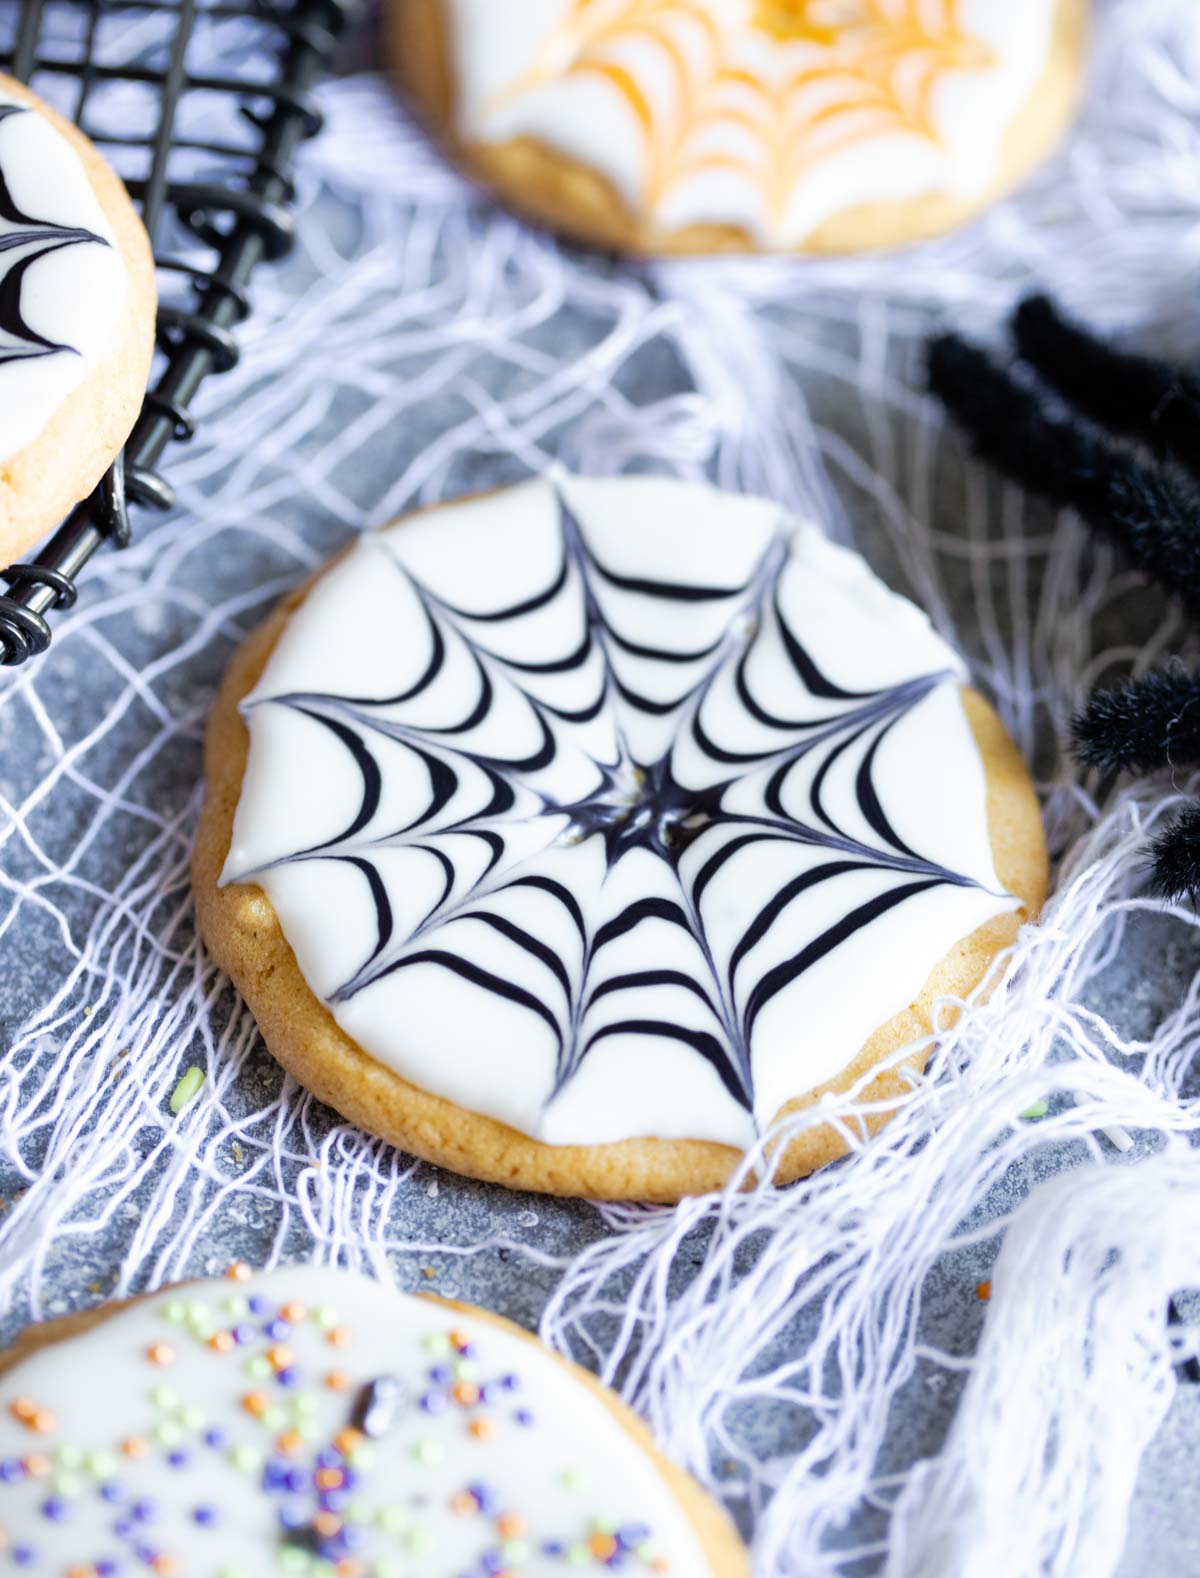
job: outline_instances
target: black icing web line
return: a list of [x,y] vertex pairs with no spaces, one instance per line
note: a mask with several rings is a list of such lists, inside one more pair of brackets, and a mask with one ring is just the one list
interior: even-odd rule
[[[104,238],[84,228],[63,226],[28,215],[18,207],[12,196],[5,171],[0,165],[0,219],[6,228],[0,229],[0,367],[11,362],[32,360],[61,352],[78,354],[74,347],[50,339],[33,329],[24,319],[21,299],[25,276],[31,267],[41,259],[64,248],[88,242],[108,246]],[[0,104],[0,123],[15,115],[30,113],[24,105]]]
[[[557,1044],[557,1094],[599,1043],[622,1034],[680,1042],[711,1064],[731,1097],[754,1115],[751,1046],[756,1020],[775,997],[849,938],[907,900],[940,885],[979,889],[980,883],[923,856],[904,842],[888,819],[876,776],[877,757],[891,730],[952,673],[944,669],[886,688],[856,693],[840,688],[819,669],[786,618],[778,593],[788,545],[774,538],[747,582],[734,586],[702,586],[620,576],[595,556],[566,506],[560,502],[562,555],[552,576],[533,596],[486,613],[466,612],[436,595],[388,555],[387,563],[416,593],[429,633],[430,655],[423,671],[408,689],[383,699],[309,691],[266,698],[259,704],[291,707],[325,727],[350,755],[363,781],[359,810],[341,834],[272,862],[273,867],[313,859],[336,859],[360,873],[374,905],[377,937],[370,954],[329,1000],[343,1003],[388,975],[419,965],[435,966],[524,1010],[548,1026]],[[728,864],[763,843],[820,848],[829,858],[781,882],[743,931],[724,966],[718,961],[701,912],[705,892]],[[602,837],[609,872],[634,849],[650,852],[670,874],[673,895],[637,898],[597,925],[564,882],[530,867],[557,846]],[[821,885],[866,870],[896,879],[743,986],[751,953],[791,906]],[[664,603],[726,605],[722,636],[702,649],[651,645],[605,618],[600,600],[605,589]],[[675,742],[654,762],[635,761],[620,725],[616,699],[639,713],[684,719],[692,744],[721,776],[700,791],[683,786],[674,774]],[[386,882],[373,856],[399,846],[421,849],[441,867],[441,892],[411,932],[398,930]],[[701,974],[653,965],[597,979],[605,951],[647,920],[680,928],[696,946]],[[591,760],[597,786],[583,799],[555,800],[533,782],[573,741],[570,732],[605,716],[617,747],[613,760]],[[385,740],[413,752],[428,775],[428,802],[407,824],[382,834],[368,832],[383,802],[384,770],[375,756]],[[811,716],[783,716],[754,691],[750,671],[754,647],[767,627],[776,630],[793,677],[819,705]],[[504,657],[497,636],[565,599],[579,613],[569,648],[539,663]],[[537,740],[519,757],[472,749],[464,740],[489,720],[500,684],[511,685],[531,711]],[[563,949],[487,906],[515,889],[537,889],[559,907],[565,932],[577,940],[582,963],[577,979]],[[399,721],[394,714],[424,697],[442,676],[454,647],[470,666],[475,687],[459,717],[435,727]],[[705,716],[705,700],[728,670],[740,708],[779,741],[754,752],[732,750]],[[664,702],[637,690],[622,673],[622,656],[702,671]],[[465,921],[477,922],[522,952],[533,974],[526,982],[501,975],[470,943]],[[855,804],[873,837],[869,843],[845,830],[828,804],[829,778],[845,759],[853,766]],[[704,1010],[705,1029],[646,1014],[636,995],[653,988],[676,988]],[[533,689],[537,679],[589,670],[597,675],[582,707],[556,707]],[[465,837],[479,845],[483,868],[456,898],[459,868],[442,842]],[[540,850],[510,852],[505,832],[540,817],[553,818]],[[480,774],[487,800],[466,814],[442,819],[469,774]],[[815,761],[802,818],[787,806],[792,774]],[[589,1030],[592,1009],[626,993],[620,1016]],[[753,809],[729,802],[751,773],[762,782]]]

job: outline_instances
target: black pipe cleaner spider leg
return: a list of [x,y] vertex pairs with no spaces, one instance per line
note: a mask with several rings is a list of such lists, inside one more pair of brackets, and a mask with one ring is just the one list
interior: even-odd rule
[[[1012,319],[1013,340],[1024,369],[1012,372],[954,334],[936,338],[929,349],[929,386],[970,434],[978,453],[1016,481],[1059,506],[1073,506],[1088,525],[1113,540],[1133,562],[1181,600],[1192,617],[1200,619],[1200,377],[1158,360],[1120,352],[1066,321],[1047,298],[1035,295],[1021,303]],[[1073,724],[1080,759],[1109,773],[1200,765],[1200,675],[1178,664],[1153,670],[1139,679],[1094,692]],[[1152,846],[1157,885],[1167,897],[1200,899],[1200,802],[1194,802]]]

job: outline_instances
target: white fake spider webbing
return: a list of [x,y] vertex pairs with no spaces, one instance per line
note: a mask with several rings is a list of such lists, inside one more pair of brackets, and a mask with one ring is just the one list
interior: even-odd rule
[[[12,1202],[0,1225],[0,1289],[16,1318],[218,1267],[232,1244],[265,1256],[341,1258],[420,1286],[431,1194],[442,1222],[465,1200],[481,1222],[463,1268],[503,1237],[533,1278],[561,1265],[543,1332],[620,1383],[670,1451],[723,1493],[753,1531],[756,1578],[884,1572],[891,1578],[960,1578],[992,1573],[1098,1578],[1115,1570],[1140,1449],[1168,1404],[1184,1339],[1162,1319],[1168,1293],[1200,1279],[1196,1258],[1196,912],[1145,897],[1145,840],[1193,783],[1127,785],[1099,800],[1065,752],[1066,722],[1086,687],[1113,667],[1143,666],[1184,645],[1179,619],[1066,519],[1057,521],[983,475],[919,389],[921,345],[943,316],[984,333],[1033,279],[1105,329],[1127,325],[1185,355],[1200,352],[1200,49],[1191,0],[1112,0],[1102,8],[1090,104],[1068,151],[1013,204],[907,259],[618,269],[564,251],[494,209],[447,171],[373,78],[330,84],[322,93],[330,128],[306,155],[301,251],[287,269],[261,276],[241,367],[205,392],[197,440],[169,458],[179,516],[95,561],[45,660],[0,679],[0,923],[12,1041],[0,1085],[0,1163]],[[618,1207],[570,1213],[506,1201],[420,1169],[317,1109],[262,1057],[253,1025],[196,946],[187,883],[204,716],[227,653],[273,599],[356,530],[419,502],[527,474],[556,458],[584,470],[653,466],[775,494],[858,543],[964,647],[1039,771],[1060,874],[1044,924],[1024,934],[988,1005],[965,1012],[893,1124],[848,1162],[791,1189],[691,1201],[674,1211]],[[916,1393],[961,1389],[970,1356],[939,1341],[984,1316],[973,1290],[1006,1212],[1027,1193],[997,1263],[982,1339],[949,1436],[913,1446],[895,1424]],[[166,1100],[189,1064],[208,1074],[200,1098],[176,1119]],[[1129,1162],[1097,1135],[1117,1125],[1141,1141]],[[1155,966],[1183,1000],[1163,1016]],[[1017,1116],[1043,1096],[1051,1108],[1040,1122]],[[1040,1172],[1073,1163],[1060,1183],[1036,1185]]]

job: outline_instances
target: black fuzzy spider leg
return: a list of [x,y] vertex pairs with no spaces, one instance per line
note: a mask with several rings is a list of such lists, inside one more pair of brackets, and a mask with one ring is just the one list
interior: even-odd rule
[[1125,770],[1141,772],[1172,766],[1190,766],[1200,762],[1200,674],[1175,667],[1155,670],[1138,679],[1094,692],[1072,725],[1081,758],[1088,765],[1113,774]]
[[1141,441],[1156,453],[1200,473],[1200,377],[1161,360],[1118,351],[1066,319],[1046,296],[1035,295],[1022,302],[1012,318],[1013,337],[1020,355],[1080,413],[1111,430]]
[[1194,615],[1200,613],[1200,491],[1183,477],[1163,471],[1112,445],[1080,423],[1049,413],[1040,397],[959,336],[945,335],[932,341],[929,357],[929,386],[970,434],[978,453],[1022,485],[1057,505],[1074,507],[1090,526],[1117,542],[1133,561],[1182,599]]
[[1187,806],[1177,820],[1155,840],[1152,849],[1157,885],[1166,898],[1180,900],[1185,899],[1200,900],[1200,803],[1194,802]]

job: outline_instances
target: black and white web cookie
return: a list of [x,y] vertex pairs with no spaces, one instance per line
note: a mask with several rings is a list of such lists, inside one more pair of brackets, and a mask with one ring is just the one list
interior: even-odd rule
[[[444,506],[366,537],[275,613],[234,659],[210,722],[207,799],[193,869],[200,920],[209,948],[246,995],[273,1053],[305,1086],[366,1128],[424,1157],[473,1175],[552,1192],[668,1200],[719,1184],[779,1112],[850,1084],[928,1030],[934,996],[969,992],[1045,896],[1046,858],[1035,797],[1015,747],[924,615],[877,580],[862,561],[771,503],[667,479],[560,479]],[[818,1126],[791,1145],[783,1170],[794,1175],[842,1152],[834,1130]],[[894,1066],[869,1085],[872,1099],[900,1088]]]
[[130,434],[145,392],[154,340],[155,284],[149,241],[123,185],[84,136],[18,82],[0,76],[0,566],[8,565],[59,523],[77,501],[89,494]]

